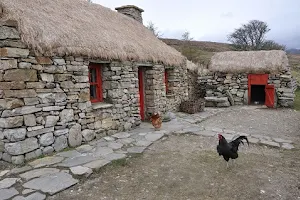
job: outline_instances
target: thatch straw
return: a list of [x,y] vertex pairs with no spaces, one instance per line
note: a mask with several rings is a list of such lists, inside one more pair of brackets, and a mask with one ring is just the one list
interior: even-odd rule
[[18,28],[21,34],[22,41],[27,45],[34,50],[36,54],[41,54],[51,56],[78,55],[111,60],[133,60],[141,62],[147,61],[177,66],[185,64],[185,59],[178,51],[159,40],[145,27],[140,23],[124,15],[103,6],[82,0],[1,0],[0,5],[3,9],[2,21],[10,19],[18,21]]
[[269,51],[230,51],[217,53],[212,57],[211,62],[209,66],[209,70],[214,72],[237,73],[272,73],[287,69],[288,64],[288,60],[287,56],[285,52],[281,50],[273,50]]

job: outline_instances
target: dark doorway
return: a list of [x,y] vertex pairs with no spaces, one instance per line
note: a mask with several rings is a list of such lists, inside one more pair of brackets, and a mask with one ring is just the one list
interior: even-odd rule
[[265,104],[265,85],[251,85],[251,103],[254,104]]

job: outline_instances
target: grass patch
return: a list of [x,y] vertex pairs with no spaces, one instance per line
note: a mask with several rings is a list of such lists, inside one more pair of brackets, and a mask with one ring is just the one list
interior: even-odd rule
[[297,89],[295,92],[296,97],[295,98],[294,105],[294,109],[298,111],[300,111],[300,89]]
[[128,162],[126,158],[121,158],[123,159],[114,160],[109,164],[113,167],[117,167],[122,166],[122,167],[126,166]]

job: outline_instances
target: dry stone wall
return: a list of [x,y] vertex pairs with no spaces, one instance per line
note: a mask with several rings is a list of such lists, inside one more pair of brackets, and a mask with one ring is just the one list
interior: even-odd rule
[[[212,73],[205,76],[198,76],[198,83],[204,86],[206,90],[206,106],[219,107],[227,107],[231,105],[239,105],[248,104],[248,74],[244,73],[238,74]],[[274,84],[276,93],[275,99],[277,102],[277,106],[287,107],[291,107],[293,106],[295,94],[294,95],[295,88],[296,90],[295,84],[291,75],[290,70],[282,71],[277,74],[269,74],[268,84]]]

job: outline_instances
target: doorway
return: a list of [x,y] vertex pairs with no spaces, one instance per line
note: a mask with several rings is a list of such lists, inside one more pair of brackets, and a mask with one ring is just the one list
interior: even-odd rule
[[251,98],[250,103],[253,104],[257,104],[264,105],[265,103],[265,85],[251,85]]
[[139,67],[138,70],[138,74],[139,90],[139,95],[140,111],[140,116],[142,121],[146,120],[145,119],[145,91],[144,93],[145,89],[145,81],[144,79],[145,71],[143,67]]

